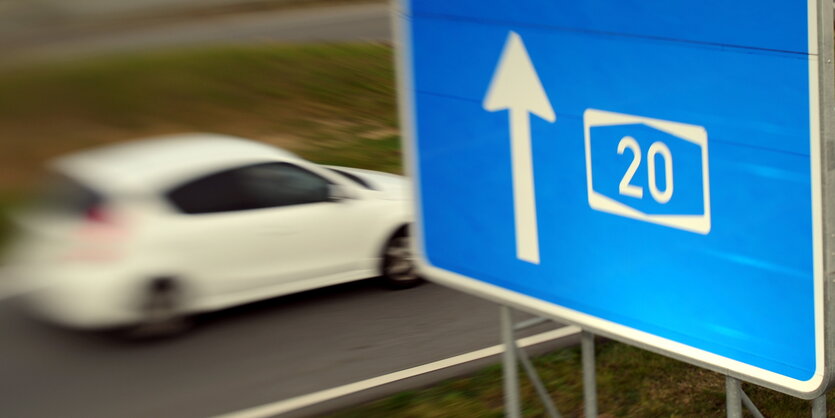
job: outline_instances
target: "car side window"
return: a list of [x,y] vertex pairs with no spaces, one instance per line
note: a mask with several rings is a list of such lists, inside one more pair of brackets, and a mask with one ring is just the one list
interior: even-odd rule
[[287,163],[266,163],[237,168],[213,174],[182,185],[167,193],[167,197],[180,211],[190,214],[212,213],[238,211],[322,202],[328,200],[330,182],[322,177],[295,165]]

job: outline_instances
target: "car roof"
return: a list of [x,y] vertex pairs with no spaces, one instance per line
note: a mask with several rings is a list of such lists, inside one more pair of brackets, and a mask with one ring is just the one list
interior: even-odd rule
[[154,137],[80,151],[54,160],[49,164],[50,168],[105,192],[152,190],[167,187],[190,179],[195,176],[244,164],[274,161],[297,161],[301,159],[294,154],[274,146],[241,138],[223,135],[202,134],[183,134]]

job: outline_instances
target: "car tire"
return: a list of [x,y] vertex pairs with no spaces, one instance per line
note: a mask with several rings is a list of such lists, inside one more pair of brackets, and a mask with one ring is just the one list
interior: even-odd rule
[[173,278],[159,278],[151,281],[146,288],[144,294],[140,299],[139,308],[142,314],[142,318],[140,322],[126,330],[124,334],[127,338],[139,340],[171,337],[182,334],[191,328],[192,324],[191,318],[185,315],[182,308],[183,292],[182,286]]
[[417,270],[411,248],[410,240],[410,235],[407,227],[403,227],[389,239],[384,248],[383,253],[381,270],[383,283],[388,287],[396,289],[403,289],[413,287],[423,282],[422,278],[417,274]]

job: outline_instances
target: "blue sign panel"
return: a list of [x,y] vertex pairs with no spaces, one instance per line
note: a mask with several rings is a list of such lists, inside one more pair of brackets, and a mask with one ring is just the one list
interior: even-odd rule
[[789,391],[810,393],[824,386],[821,257],[816,1],[760,0],[679,2],[664,0],[527,0],[523,1],[415,0],[402,6],[401,21],[405,52],[401,68],[407,89],[404,110],[411,125],[411,164],[416,183],[419,247],[425,274],[440,281],[493,294],[497,300],[513,301],[595,329]]

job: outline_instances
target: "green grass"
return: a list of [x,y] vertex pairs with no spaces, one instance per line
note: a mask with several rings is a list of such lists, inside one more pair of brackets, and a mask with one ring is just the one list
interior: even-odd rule
[[125,54],[89,61],[72,62],[36,68],[28,68],[0,74],[0,190],[26,184],[35,176],[36,168],[46,159],[79,148],[150,135],[190,131],[227,133],[257,139],[286,147],[312,160],[399,172],[400,160],[391,47],[380,44],[335,44],[319,45],[228,47]]
[[[606,417],[725,417],[724,376],[617,342],[597,340],[597,379],[600,415]],[[404,392],[375,402],[332,414],[334,418],[392,417],[503,417],[502,371],[500,366],[491,366],[470,376],[449,380],[429,388]],[[566,417],[582,417],[583,413],[581,358],[578,347],[559,350],[534,359],[538,372],[545,382],[560,412]],[[789,417],[810,416],[812,403],[745,383],[742,387],[766,417]],[[524,374],[520,377],[524,417],[541,417],[547,414]],[[831,392],[828,401],[831,406],[835,400]],[[830,416],[835,416],[835,408],[830,408]]]

